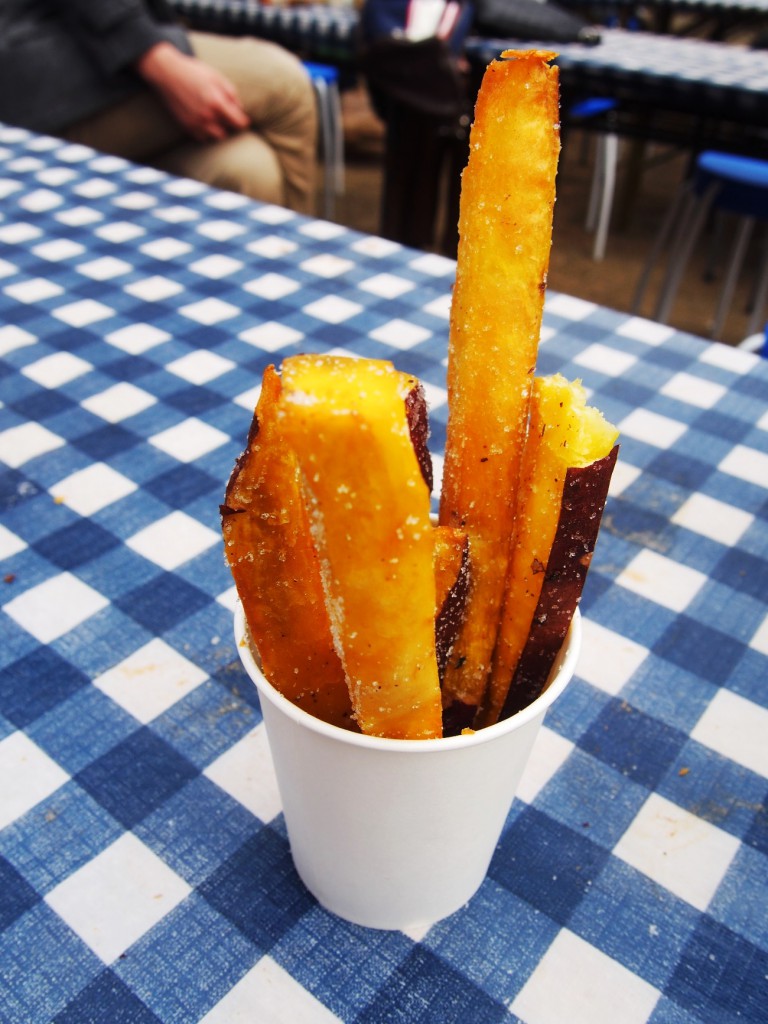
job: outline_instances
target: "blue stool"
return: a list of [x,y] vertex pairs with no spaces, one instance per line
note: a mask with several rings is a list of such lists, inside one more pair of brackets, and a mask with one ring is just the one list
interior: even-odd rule
[[[710,334],[714,338],[720,337],[754,228],[758,221],[768,221],[768,161],[715,151],[704,151],[696,159],[694,173],[681,187],[658,234],[639,282],[633,306],[633,312],[639,308],[651,273],[666,247],[669,252],[667,279],[658,297],[654,318],[663,323],[667,322],[687,263],[712,210],[736,215],[738,222],[727,270]],[[765,307],[768,296],[768,244],[765,244],[760,261],[751,306],[751,315],[746,335],[753,335],[765,321]]]
[[767,322],[763,330],[748,336],[739,343],[738,347],[746,351],[756,353],[768,359],[768,324]]
[[[592,256],[596,262],[604,259],[606,249],[616,183],[616,173],[618,158],[618,136],[611,132],[598,132],[595,161],[586,220],[586,230],[595,233]],[[614,112],[619,104],[611,98],[591,97],[575,103],[569,108],[569,121],[577,125],[587,122],[591,119]]]
[[344,190],[344,144],[339,82],[339,70],[334,66],[304,61],[304,66],[311,79],[318,104],[319,130],[319,138],[324,167],[324,216],[329,220],[333,218],[335,210],[335,197],[342,194]]

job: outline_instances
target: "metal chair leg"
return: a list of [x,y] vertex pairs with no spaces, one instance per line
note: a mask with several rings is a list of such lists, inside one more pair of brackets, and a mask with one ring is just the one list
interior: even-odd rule
[[766,323],[766,304],[768,300],[768,234],[766,234],[763,247],[763,252],[760,269],[758,273],[756,286],[752,302],[751,314],[747,332],[748,336],[757,333],[761,326]]
[[335,197],[342,194],[345,186],[344,165],[344,147],[342,113],[337,73],[332,67],[305,61],[305,66],[312,82],[317,102],[321,156],[322,156],[324,177],[323,186],[323,211],[326,219],[332,219],[335,212]]
[[675,223],[689,198],[692,187],[689,182],[684,182],[679,188],[663,219],[658,233],[653,243],[637,285],[631,308],[633,314],[639,313],[645,294],[651,274],[658,262],[671,236]]
[[604,176],[604,156],[603,141],[605,137],[601,134],[597,134],[595,142],[595,161],[590,188],[585,226],[588,232],[596,231]]
[[596,199],[590,198],[590,206],[595,202],[595,211],[590,211],[592,217],[597,219],[591,222],[595,227],[595,238],[593,246],[593,260],[600,262],[604,259],[606,250],[615,190],[619,140],[617,135],[609,133],[599,137],[596,158],[601,164],[599,179],[595,178],[593,185],[599,180],[600,190],[596,195],[600,195],[599,208]]
[[720,338],[725,320],[732,301],[734,291],[754,225],[754,218],[744,218],[739,224],[730,257],[728,270],[719,299],[710,335],[714,339]]
[[331,111],[331,122],[333,126],[333,140],[332,155],[334,167],[333,179],[335,192],[338,197],[345,192],[345,169],[343,121],[340,92],[338,84],[333,82],[329,90],[329,100]]
[[701,233],[718,186],[714,184],[698,201],[692,191],[689,207],[679,229],[671,250],[667,279],[658,300],[654,317],[658,322],[667,323],[682,278],[693,248]]
[[332,169],[331,149],[333,130],[329,108],[328,88],[326,82],[322,79],[318,78],[313,80],[318,102],[322,153],[324,166],[324,214],[327,219],[332,219],[335,212],[335,194]]

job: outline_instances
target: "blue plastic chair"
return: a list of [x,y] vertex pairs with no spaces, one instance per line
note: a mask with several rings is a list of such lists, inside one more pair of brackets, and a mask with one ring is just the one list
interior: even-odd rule
[[748,336],[739,343],[738,347],[746,351],[756,353],[765,358],[768,358],[768,324],[767,322],[763,330]]
[[[739,155],[706,150],[697,157],[692,175],[681,187],[656,238],[637,288],[632,311],[637,311],[642,301],[650,275],[666,248],[669,253],[667,277],[658,297],[654,317],[658,322],[667,322],[687,264],[711,211],[727,213],[737,216],[737,227],[725,277],[710,333],[713,338],[720,337],[756,223],[768,221],[768,161]],[[759,264],[753,294],[747,336],[754,335],[765,321],[765,309],[768,296],[768,244],[765,244]]]
[[340,76],[338,68],[330,65],[304,61],[304,66],[311,79],[318,104],[319,136],[320,147],[324,168],[324,216],[330,220],[335,215],[335,198],[343,193],[345,185],[344,162],[344,143],[339,81]]

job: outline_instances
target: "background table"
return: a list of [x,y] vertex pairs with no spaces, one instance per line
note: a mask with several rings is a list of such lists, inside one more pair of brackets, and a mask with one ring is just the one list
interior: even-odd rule
[[[271,38],[290,46],[300,41],[302,45],[319,46],[345,59],[353,59],[359,18],[356,7],[316,3],[281,5],[264,4],[253,0],[169,0],[172,8],[196,26],[224,32],[247,32]],[[656,31],[667,31],[675,27],[675,16],[686,16],[685,27],[695,24],[698,32],[709,25],[711,38],[721,38],[734,29],[764,28],[768,9],[768,0],[638,0],[559,0],[559,6],[573,9],[602,23],[614,18],[623,23],[642,15]]]
[[342,66],[355,63],[358,57],[359,13],[355,7],[313,3],[294,5],[275,5],[259,3],[254,0],[170,0],[170,7],[193,28],[227,34],[250,34],[271,40],[313,59],[330,62]]
[[[512,40],[488,40],[475,38],[468,43],[468,52],[476,68],[480,71],[505,48],[518,45],[556,49],[564,100],[562,106],[565,118],[571,101],[581,95],[607,96],[618,101],[617,110],[610,115],[611,130],[628,135],[680,144],[695,149],[718,147],[764,157],[768,143],[768,120],[766,116],[766,93],[768,89],[768,52],[735,44],[607,28],[601,30],[601,43],[591,46],[578,43],[552,45],[545,42],[520,44]],[[593,122],[598,128],[603,124],[597,118]]]
[[601,23],[614,19],[622,25],[636,21],[657,32],[695,33],[713,39],[723,39],[733,32],[743,36],[744,31],[765,30],[768,13],[768,0],[557,0],[561,6],[572,8],[587,17],[591,16]]
[[335,350],[388,358],[424,379],[432,410],[432,449],[439,456],[444,438],[446,334],[452,262],[14,129],[0,129],[0,638],[0,1019],[8,1024],[292,1021],[623,1024],[762,1021],[768,1001],[768,758],[765,678],[768,667],[768,361],[558,294],[548,296],[539,369],[581,377],[622,434],[622,453],[584,601],[585,647],[574,684],[549,714],[484,885],[467,908],[429,930],[380,934],[349,925],[324,912],[303,889],[292,867],[257,700],[240,667],[232,637],[233,592],[219,537],[218,505],[235,458],[244,444],[262,369],[290,352]]

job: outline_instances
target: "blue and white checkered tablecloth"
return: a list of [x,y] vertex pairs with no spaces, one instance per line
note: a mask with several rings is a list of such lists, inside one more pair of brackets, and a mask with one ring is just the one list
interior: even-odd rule
[[374,933],[323,912],[302,886],[293,869],[256,695],[240,667],[232,636],[233,587],[222,556],[218,510],[226,479],[246,437],[262,369],[290,352],[335,350],[387,358],[426,380],[437,456],[444,439],[447,316],[454,265],[449,261],[21,131],[0,128],[0,1019],[5,1024],[169,1024],[263,1022],[679,1024],[765,1021],[768,1005],[768,616],[768,361],[554,292],[547,301],[539,370],[581,377],[605,414],[622,428],[622,452],[584,600],[585,643],[575,682],[548,715],[486,880],[468,907],[426,931]]

